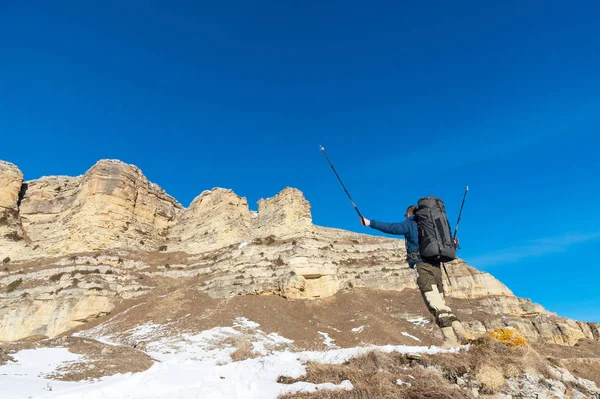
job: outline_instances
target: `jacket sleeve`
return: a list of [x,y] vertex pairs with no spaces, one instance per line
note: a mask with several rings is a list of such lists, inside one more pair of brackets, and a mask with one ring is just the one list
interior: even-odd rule
[[404,235],[409,233],[409,225],[408,221],[401,222],[397,223],[389,223],[371,220],[370,227],[388,234],[397,235]]

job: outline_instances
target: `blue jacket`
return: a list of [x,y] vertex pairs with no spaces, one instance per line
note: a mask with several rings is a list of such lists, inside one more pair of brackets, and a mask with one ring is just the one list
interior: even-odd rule
[[[396,223],[389,223],[371,220],[370,227],[388,234],[397,235],[403,235],[406,241],[405,242],[407,253],[411,253],[419,251],[418,224],[413,220],[414,216],[410,216],[402,222]],[[415,264],[422,263],[422,260],[417,262],[409,262],[409,267],[414,268]]]

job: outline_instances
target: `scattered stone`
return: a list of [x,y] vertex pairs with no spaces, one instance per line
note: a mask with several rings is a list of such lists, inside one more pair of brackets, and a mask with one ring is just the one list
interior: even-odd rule
[[407,359],[412,360],[418,360],[422,358],[422,355],[418,353],[407,353],[406,356]]
[[146,352],[147,348],[146,347],[146,342],[144,341],[140,341],[133,345],[133,348],[137,349],[141,351]]

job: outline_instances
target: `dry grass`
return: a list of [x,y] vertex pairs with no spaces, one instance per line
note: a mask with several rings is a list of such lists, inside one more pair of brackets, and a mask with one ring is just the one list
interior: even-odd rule
[[285,263],[281,257],[281,255],[279,255],[279,256],[274,262],[275,265],[278,266],[284,266],[285,264]]
[[23,240],[23,237],[21,236],[16,232],[11,232],[3,236],[7,239],[13,241],[19,241]]
[[260,354],[253,352],[251,344],[243,337],[235,338],[234,345],[237,348],[236,351],[231,354],[232,361],[236,362],[257,357]]
[[15,361],[13,357],[6,351],[2,348],[0,346],[0,366],[1,366],[9,362],[13,362]]
[[[289,394],[280,396],[280,399],[321,398],[326,399],[382,399],[405,398],[412,399],[423,398],[456,399],[469,398],[469,396],[457,387],[441,377],[440,373],[419,367],[415,368],[408,368],[412,361],[397,353],[386,354],[374,351],[366,355],[352,359],[341,365],[330,365],[315,363],[307,363],[307,375],[297,380],[281,376],[277,382],[290,384],[299,381],[304,381],[317,384],[328,382],[338,384],[345,380],[350,380],[355,388],[350,391],[322,391],[315,393]],[[399,379],[411,385],[399,385],[395,382]]]
[[600,387],[600,361],[597,359],[565,359],[559,366],[565,368],[575,375],[582,378],[595,382]]
[[470,350],[459,354],[441,354],[433,356],[424,356],[420,363],[426,366],[431,366],[440,370],[446,379],[455,383],[458,377],[464,378],[465,374],[475,378],[483,383],[482,393],[492,394],[497,392],[503,387],[505,379],[528,373],[535,373],[550,377],[548,364],[535,350],[528,346],[510,346],[501,342],[489,335],[484,335],[473,342]]
[[55,274],[50,277],[48,281],[55,282],[60,280],[62,276],[66,274],[65,272],[61,272],[56,274]]
[[18,279],[11,282],[11,283],[7,285],[6,290],[7,293],[10,293],[17,289],[21,284],[23,281],[22,279]]
[[413,399],[464,399],[473,397],[455,385],[449,384],[447,380],[442,379],[439,375],[432,372],[425,372],[414,375],[415,379],[413,382],[411,379],[411,386],[405,389],[402,396],[396,396],[400,398]]
[[504,385],[506,381],[504,375],[503,370],[496,365],[490,365],[484,364],[476,371],[475,378],[482,383],[482,392],[491,394],[499,391]]
[[[281,376],[278,382],[290,384],[301,380],[317,384],[329,382],[338,384],[345,380],[349,380],[355,388],[350,391],[324,391],[312,394],[290,394],[279,397],[283,399],[318,398],[355,399],[379,398],[383,399],[400,398],[458,398],[472,398],[471,394],[457,386],[457,379],[470,380],[478,380],[482,385],[480,393],[491,394],[499,392],[505,384],[506,379],[529,373],[541,374],[549,378],[548,363],[531,348],[525,345],[520,346],[504,344],[488,334],[472,342],[471,349],[457,354],[447,353],[432,355],[423,355],[420,359],[410,360],[398,353],[387,354],[378,352],[372,352],[364,356],[352,359],[340,365],[327,365],[315,363],[307,363],[307,375],[296,380]],[[396,385],[398,379],[411,384]]]
[[151,367],[154,363],[152,359],[146,354],[140,350],[134,349],[128,346],[116,345],[106,345],[96,341],[73,337],[62,338],[62,342],[47,342],[48,345],[54,345],[67,346],[72,353],[85,355],[82,359],[72,362],[63,363],[53,372],[48,375],[50,378],[62,381],[89,381],[103,377],[117,374],[136,373],[144,371]]

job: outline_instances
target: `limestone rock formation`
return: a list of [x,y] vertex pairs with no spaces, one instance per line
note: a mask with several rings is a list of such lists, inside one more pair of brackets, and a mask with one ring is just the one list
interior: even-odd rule
[[311,227],[312,223],[311,208],[309,203],[301,192],[296,189],[287,187],[272,198],[259,200],[258,205],[258,213],[253,226],[256,235],[261,236],[275,235],[279,237],[284,237],[290,233],[298,233]]
[[156,185],[149,182],[137,167],[117,161],[103,160],[96,164],[83,175],[78,177],[55,177],[43,178],[26,183],[20,206],[20,212],[24,228],[34,244],[39,246],[45,254],[50,255],[88,251],[119,247],[155,249],[164,239],[168,230],[183,207]]
[[9,210],[17,210],[19,194],[23,180],[23,173],[13,164],[0,160],[0,211]]
[[286,188],[272,198],[262,199],[258,202],[258,212],[251,212],[248,207],[247,199],[238,196],[233,191],[220,188],[216,188],[201,193],[181,215],[173,226],[169,235],[170,249],[184,251],[188,253],[200,253],[251,240],[258,237],[276,236],[280,238],[300,233],[312,226],[310,210],[310,205],[298,189]]
[[489,295],[514,296],[511,290],[488,273],[482,272],[472,267],[467,266],[463,260],[459,259],[445,264],[450,278],[449,284],[447,284],[447,293],[452,296],[460,298],[475,298]]
[[23,177],[22,172],[13,164],[0,160],[0,260],[11,259],[11,255],[16,258],[23,251],[27,237],[23,230],[19,213],[19,206]]
[[[229,190],[217,188],[202,192],[186,209],[145,177],[137,167],[113,160],[101,160],[82,175],[46,177],[23,183],[23,176],[16,166],[0,161],[0,260],[5,259],[0,272],[0,340],[14,340],[37,334],[54,336],[110,313],[133,298],[148,296],[165,287],[187,285],[217,301],[243,295],[274,295],[291,300],[323,300],[349,290],[408,291],[416,289],[414,272],[407,266],[403,241],[312,225],[310,204],[299,190],[287,187],[273,197],[259,200],[257,212],[250,211],[246,199]],[[472,332],[479,333],[506,326],[516,327],[531,340],[571,345],[582,339],[600,340],[600,330],[597,324],[579,322],[554,315],[528,300],[515,297],[507,287],[488,273],[482,272],[459,260],[448,263],[447,293],[449,297],[464,304],[461,316]]]
[[172,228],[169,236],[172,250],[180,250],[192,253],[199,253],[213,250],[243,241],[249,235],[251,223],[251,216],[246,199],[238,196],[231,190],[216,188],[200,194],[181,215]]
[[0,341],[15,340],[34,335],[44,335],[52,337],[89,321],[110,313],[119,300],[137,297],[147,292],[147,288],[140,284],[139,275],[127,271],[128,268],[135,268],[139,265],[115,256],[72,256],[45,263],[30,263],[17,273],[12,273],[4,271],[0,273],[0,302],[2,306],[0,313]]

